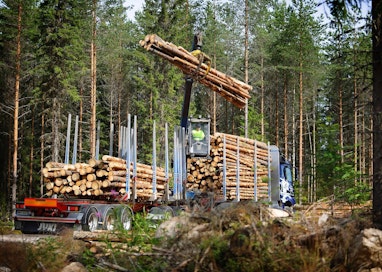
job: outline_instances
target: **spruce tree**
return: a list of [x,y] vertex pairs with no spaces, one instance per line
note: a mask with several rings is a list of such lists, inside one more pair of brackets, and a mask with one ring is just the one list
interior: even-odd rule
[[76,83],[80,76],[84,71],[85,63],[83,31],[87,28],[86,20],[89,20],[86,13],[89,9],[87,1],[73,1],[69,0],[57,1],[46,0],[41,2],[39,7],[40,13],[39,18],[40,22],[39,26],[40,38],[37,42],[39,43],[39,48],[36,53],[36,59],[37,63],[35,72],[39,79],[39,83],[36,89],[36,94],[42,101],[41,107],[45,109],[44,115],[46,116],[46,128],[47,134],[43,135],[43,139],[50,148],[49,160],[58,161],[63,161],[64,141],[63,133],[65,132],[66,117],[73,102],[78,102],[80,99]]

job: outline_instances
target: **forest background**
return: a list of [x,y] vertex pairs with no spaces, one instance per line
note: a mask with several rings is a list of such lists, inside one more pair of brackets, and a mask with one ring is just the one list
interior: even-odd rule
[[[119,128],[127,125],[128,115],[138,116],[138,160],[143,163],[152,164],[152,137],[154,120],[157,133],[157,165],[164,166],[164,129],[166,122],[171,130],[179,125],[184,92],[184,76],[177,68],[140,48],[139,41],[148,34],[155,33],[165,40],[190,50],[194,33],[203,32],[203,50],[211,59],[214,68],[252,85],[253,91],[244,111],[236,108],[204,86],[194,83],[190,115],[211,116],[212,124],[211,132],[221,132],[244,136],[277,145],[297,169],[296,195],[299,203],[309,203],[330,196],[354,203],[371,198],[373,166],[373,82],[371,16],[371,7],[368,1],[348,6],[347,13],[337,17],[330,2],[303,0],[282,1],[264,0],[201,1],[187,0],[147,0],[133,19],[126,17],[130,7],[120,0],[66,0],[22,1],[2,0],[0,7],[0,162],[0,201],[2,217],[9,217],[15,200],[21,200],[26,196],[39,196],[43,195],[41,170],[48,161],[64,162],[68,114],[79,117],[79,137],[77,162],[85,162],[96,154],[96,125],[100,123],[99,153],[118,156]],[[111,149],[109,134],[112,125],[116,128]]]

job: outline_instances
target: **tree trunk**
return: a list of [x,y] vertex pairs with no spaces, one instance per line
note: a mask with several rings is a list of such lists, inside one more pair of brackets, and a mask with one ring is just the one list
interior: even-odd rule
[[355,51],[355,49],[353,49],[353,74],[354,72],[353,79],[353,88],[354,110],[354,174],[355,172],[354,181],[356,185],[358,183],[357,182],[361,181],[361,177],[358,181],[358,176],[359,176],[356,171],[361,170],[361,166],[359,158],[360,155],[358,151],[358,150],[363,147],[358,147],[358,113],[359,115],[358,108],[358,104],[357,77],[356,79],[357,74],[357,70],[356,66],[357,62],[357,55]]
[[287,113],[289,103],[288,102],[287,82],[287,78],[285,75],[284,82],[284,88],[283,86],[284,92],[283,101],[284,105],[283,110],[284,108],[284,152],[283,152],[286,158],[288,158],[288,138],[289,134],[288,129],[288,111]]
[[55,161],[59,161],[60,143],[60,128],[59,130],[60,124],[59,120],[60,118],[60,106],[56,97],[54,98],[53,99],[53,105],[51,111],[53,111],[52,122],[52,142],[52,160]]
[[295,100],[296,94],[296,90],[293,86],[292,94],[293,92],[292,99],[292,141],[292,164],[295,168],[294,172],[295,174],[294,176],[296,177],[298,173],[298,172],[296,173],[297,166],[296,163],[296,157],[297,159],[296,150],[297,139],[296,137],[297,133],[296,124],[296,105]]
[[[344,162],[344,138],[343,133],[344,135],[343,128],[343,98],[342,100],[343,94],[341,78],[343,77],[339,76],[338,78],[340,78],[340,84],[338,92],[339,98],[339,138],[340,148],[341,166]],[[340,74],[342,74],[341,72]]]
[[307,112],[306,116],[306,120],[307,134],[308,138],[309,148],[310,170],[310,174],[307,178],[307,188],[308,202],[311,203],[312,201],[312,196],[313,190],[312,192],[313,176],[313,160],[312,162],[313,155],[312,157],[313,151],[313,145],[312,136],[309,130],[310,127],[309,116]]
[[[40,162],[40,169],[43,169],[44,165],[44,160],[45,156],[44,155],[45,143],[43,137],[41,137],[41,141],[40,146],[41,150],[40,155],[41,153]],[[45,114],[43,113],[41,117],[41,135],[44,135],[45,131]],[[44,180],[43,174],[41,171],[40,178],[40,195],[42,196],[44,192],[44,184],[43,180]],[[42,112],[44,112],[43,110]]]
[[35,123],[34,114],[34,110],[32,110],[32,114],[31,127],[31,134],[32,132],[31,139],[30,149],[29,164],[30,164],[29,167],[29,197],[32,197],[33,179],[33,170],[34,152],[34,121]]
[[264,109],[264,92],[265,94],[264,85],[264,58],[265,57],[261,56],[261,73],[260,77],[261,83],[261,104],[260,109],[261,107],[261,141],[264,141],[265,137],[265,132]]
[[16,209],[17,193],[17,188],[18,178],[17,174],[18,170],[17,164],[18,152],[18,124],[19,106],[19,102],[20,74],[21,66],[20,62],[21,58],[21,24],[22,10],[22,6],[20,3],[18,6],[18,17],[17,30],[18,28],[17,37],[16,63],[15,85],[14,110],[14,123],[13,146],[13,169],[12,200],[12,215],[15,216]]
[[[302,204],[302,195],[303,175],[303,147],[304,149],[303,140],[303,69],[302,71],[303,67],[302,61],[300,56],[300,61],[299,82],[299,189],[300,187],[299,194],[299,204]],[[302,52],[299,53],[302,55]]]
[[275,81],[277,81],[276,85],[275,98],[275,109],[274,107],[275,115],[275,132],[274,130],[275,136],[275,144],[276,146],[280,146],[279,143],[279,99],[278,84],[278,80]]
[[[248,32],[249,24],[248,20],[249,6],[248,0],[245,0],[245,35],[244,62],[244,73],[245,71],[244,81],[247,85],[248,83],[248,44],[249,36]],[[246,99],[245,108],[245,127],[244,125],[245,134],[244,132],[245,138],[248,138],[248,99]]]
[[317,94],[316,90],[315,92],[314,90],[313,104],[312,109],[313,107],[313,126],[312,130],[313,136],[312,134],[313,144],[313,152],[312,156],[313,158],[312,160],[313,162],[311,167],[313,168],[313,189],[312,187],[313,193],[313,197],[312,201],[315,202],[317,197],[317,156],[316,158],[317,153],[316,146],[317,148],[316,137],[316,107],[318,103]]
[[95,157],[96,147],[96,19],[97,21],[96,14],[97,0],[93,0],[93,6],[92,15],[93,19],[92,28],[91,54],[91,109],[90,132],[90,151],[91,157]]
[[[117,154],[120,155],[119,153],[120,149],[119,148],[119,144],[121,140],[121,136],[122,136],[119,130],[121,127],[121,120],[122,112],[121,108],[122,102],[122,93],[120,89],[118,92],[118,102],[117,108],[118,106],[117,120],[117,124],[116,131],[118,130],[117,136],[118,134],[117,143]],[[129,112],[129,107],[127,107],[127,112]]]
[[382,191],[382,76],[382,64],[381,60],[382,56],[382,0],[372,0],[372,13],[373,21],[372,26],[373,36],[373,156],[373,168],[374,172],[373,175],[373,221],[376,227],[382,229],[382,197],[381,199]]
[[77,159],[80,161],[82,161],[82,143],[83,125],[82,127],[83,121],[83,96],[83,87],[81,87],[80,90],[80,97],[81,97],[79,109],[79,121],[78,142],[78,155]]

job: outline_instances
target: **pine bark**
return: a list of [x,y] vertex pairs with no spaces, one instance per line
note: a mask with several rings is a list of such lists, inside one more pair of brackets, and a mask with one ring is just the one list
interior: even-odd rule
[[96,24],[96,19],[97,21],[96,14],[97,0],[93,0],[93,7],[92,14],[93,20],[92,25],[92,29],[91,52],[91,96],[90,94],[91,103],[90,107],[91,107],[90,134],[90,153],[92,157],[95,157],[96,143],[96,79]]
[[[249,4],[248,0],[245,0],[245,30],[244,59],[244,70],[245,74],[244,77],[244,81],[247,85],[248,84],[249,62],[249,54],[248,50],[249,38],[249,19],[248,21],[249,13]],[[246,99],[245,108],[245,125],[244,129],[245,135],[244,133],[245,138],[248,138],[248,99]]]
[[12,191],[12,215],[15,216],[16,208],[17,194],[18,174],[17,176],[18,170],[17,164],[18,152],[18,129],[19,107],[20,80],[21,62],[21,30],[22,8],[22,4],[19,4],[18,7],[17,39],[16,44],[17,47],[16,52],[16,63],[15,86],[14,109],[14,116],[13,151],[13,170],[12,174],[13,178]]
[[[300,61],[299,82],[299,184],[300,188],[303,188],[303,150],[304,146],[303,137],[303,66],[302,61],[300,55]],[[299,198],[299,204],[303,203],[302,202],[301,192],[300,191]],[[301,56],[302,52],[300,52]]]

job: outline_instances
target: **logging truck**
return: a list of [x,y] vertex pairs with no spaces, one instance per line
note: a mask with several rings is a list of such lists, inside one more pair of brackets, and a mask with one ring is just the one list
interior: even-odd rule
[[[44,186],[44,195],[39,198],[25,198],[23,202],[17,203],[14,220],[15,228],[25,233],[58,233],[64,228],[69,227],[78,230],[94,231],[98,229],[113,230],[118,226],[128,230],[133,227],[133,214],[140,212],[147,212],[150,218],[162,218],[164,214],[172,216],[195,205],[207,210],[228,202],[251,201],[263,201],[273,207],[282,208],[295,205],[291,164],[280,153],[278,148],[267,143],[233,135],[220,133],[210,134],[210,118],[190,117],[188,115],[192,85],[194,79],[207,86],[238,107],[243,107],[252,87],[211,68],[208,57],[201,53],[201,38],[195,35],[192,53],[164,41],[155,35],[148,35],[140,44],[145,48],[163,57],[181,69],[186,75],[184,100],[180,126],[174,128],[173,147],[171,163],[169,158],[168,129],[167,124],[165,130],[165,160],[165,167],[156,166],[156,129],[153,123],[153,162],[149,165],[139,163],[137,156],[137,117],[132,121],[129,114],[127,127],[120,127],[118,156],[112,156],[112,130],[110,134],[110,155],[96,156],[85,163],[76,163],[77,138],[75,132],[72,163],[69,163],[70,129],[70,121],[68,124],[65,163],[48,162],[42,170]],[[203,131],[203,137],[193,137],[193,132],[199,125]],[[76,118],[75,131],[78,131],[78,118]],[[97,133],[97,143],[99,143],[99,133]]]
[[94,231],[99,229],[112,230],[118,226],[128,230],[132,228],[134,214],[145,211],[150,218],[157,219],[165,216],[175,216],[181,211],[190,210],[194,205],[205,210],[213,209],[223,203],[235,203],[241,201],[249,201],[262,202],[278,208],[294,205],[292,169],[288,161],[281,156],[277,147],[262,142],[228,134],[217,133],[210,136],[210,155],[207,157],[187,156],[179,138],[175,137],[171,172],[167,172],[167,167],[161,168],[154,163],[150,165],[138,163],[134,157],[136,145],[133,141],[130,155],[125,155],[124,159],[107,155],[97,160],[92,158],[86,163],[69,164],[48,162],[42,170],[44,178],[44,196],[40,198],[25,198],[23,202],[17,204],[14,228],[25,233],[58,233],[64,228],[73,228],[77,230]]

